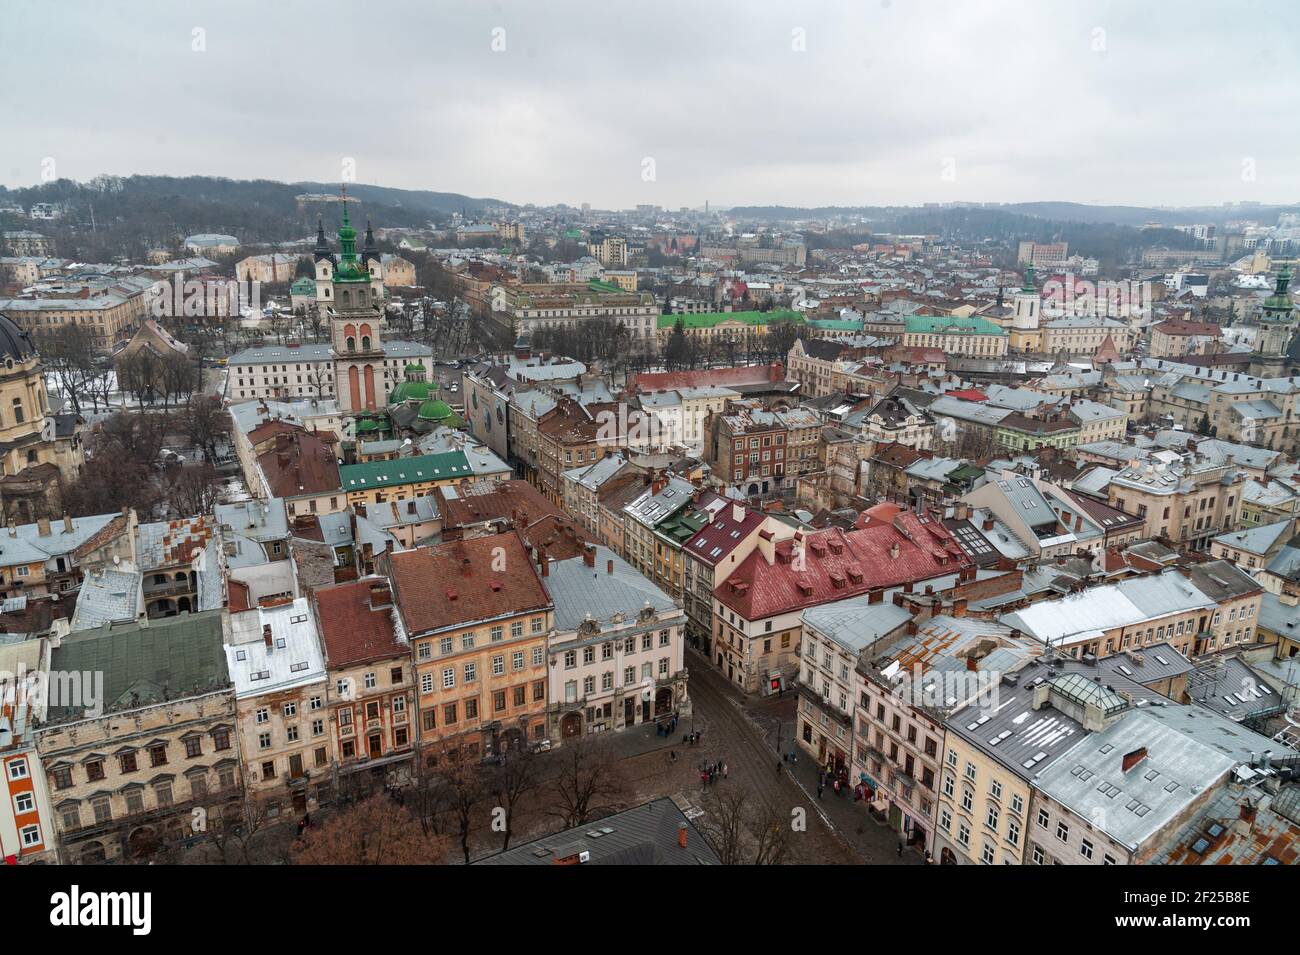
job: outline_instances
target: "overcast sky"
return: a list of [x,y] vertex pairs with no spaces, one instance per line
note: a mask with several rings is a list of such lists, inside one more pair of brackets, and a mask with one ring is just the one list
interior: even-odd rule
[[6,93],[0,116],[0,182],[13,187],[38,183],[51,158],[56,176],[85,180],[103,172],[336,181],[351,157],[357,181],[538,203],[589,203],[598,207],[766,204],[804,205],[1047,200],[1157,205],[1300,201],[1300,23],[1294,2],[1098,2],[689,0],[348,2],[279,0],[192,2],[6,0],[0,36],[0,74]]

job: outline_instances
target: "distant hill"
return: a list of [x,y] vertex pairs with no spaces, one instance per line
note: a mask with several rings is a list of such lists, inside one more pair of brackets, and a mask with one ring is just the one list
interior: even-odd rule
[[1004,211],[1054,220],[1096,224],[1110,224],[1140,227],[1149,222],[1159,222],[1166,226],[1189,225],[1206,221],[1203,214],[1191,211],[1129,206],[1097,206],[1071,202],[1029,202],[1005,204],[998,207]]
[[890,222],[900,217],[956,209],[967,209],[983,212],[997,212],[1065,223],[1126,226],[1140,228],[1149,222],[1157,222],[1166,227],[1204,223],[1221,224],[1229,219],[1258,218],[1266,222],[1274,221],[1279,213],[1300,211],[1300,205],[1263,205],[1255,207],[1227,207],[1221,206],[1169,208],[1088,204],[1058,201],[939,207],[859,206],[790,207],[786,206],[736,206],[726,211],[740,219],[787,221],[806,219],[824,219],[838,216],[855,215],[879,222]]
[[[315,232],[318,216],[324,218],[328,232],[337,228],[339,204],[297,201],[301,194],[338,194],[338,183],[285,183],[268,180],[236,180],[217,177],[132,176],[119,178],[102,176],[85,184],[66,179],[16,191],[0,188],[0,199],[16,201],[26,207],[38,202],[60,203],[68,209],[64,219],[40,224],[40,230],[55,237],[60,255],[87,260],[109,260],[122,255],[138,257],[151,247],[174,248],[185,236],[198,233],[225,233],[235,235],[246,245],[292,241]],[[503,202],[451,193],[391,188],[364,184],[349,184],[350,215],[360,228],[369,217],[376,227],[422,227],[447,220],[454,211],[476,216],[491,206],[510,206]],[[18,222],[5,222],[5,228],[14,228]]]

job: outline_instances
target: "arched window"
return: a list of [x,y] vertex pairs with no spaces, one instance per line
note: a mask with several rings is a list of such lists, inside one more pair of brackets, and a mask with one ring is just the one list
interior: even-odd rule
[[346,340],[346,346],[348,351],[355,351],[355,338],[349,336]]
[[370,349],[370,336],[363,336],[361,342],[362,340],[362,350],[368,352]]

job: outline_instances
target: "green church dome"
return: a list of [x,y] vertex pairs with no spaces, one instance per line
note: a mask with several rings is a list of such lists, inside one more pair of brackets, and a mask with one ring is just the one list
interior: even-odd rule
[[431,399],[423,402],[420,407],[419,418],[431,421],[444,421],[452,416],[453,412],[449,405],[439,399]]

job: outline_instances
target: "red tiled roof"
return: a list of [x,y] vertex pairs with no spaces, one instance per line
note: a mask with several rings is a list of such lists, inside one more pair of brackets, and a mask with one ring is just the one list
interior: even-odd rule
[[581,555],[588,545],[593,545],[597,542],[575,521],[566,515],[547,515],[519,529],[526,543],[536,552],[544,549],[548,557],[558,560],[567,560]]
[[286,498],[307,494],[319,494],[342,489],[337,459],[331,447],[314,433],[296,427],[287,436],[287,440],[277,437],[276,445],[258,456],[258,460],[270,488],[272,496]]
[[406,654],[409,648],[396,638],[390,606],[384,606],[382,594],[378,596],[372,609],[371,587],[381,587],[384,594],[389,592],[390,584],[386,577],[372,577],[321,588],[314,592],[314,599],[328,666],[339,667]]
[[874,463],[878,463],[900,469],[905,469],[919,460],[929,457],[928,454],[910,446],[894,442],[889,442],[882,445],[878,444],[876,450],[871,459]]
[[513,479],[505,481],[488,483],[480,482],[456,490],[456,497],[449,497],[440,488],[434,492],[445,530],[497,519],[516,521],[521,525],[527,525],[545,516],[565,516],[565,512],[552,503],[527,481]]
[[960,399],[968,401],[979,402],[987,400],[987,395],[976,389],[963,389],[944,393],[946,396]]
[[1153,327],[1153,331],[1158,331],[1171,336],[1207,336],[1217,338],[1221,334],[1222,328],[1218,324],[1171,319],[1159,323]]
[[922,518],[912,512],[902,512],[891,522],[877,522],[847,532],[835,527],[803,536],[804,556],[803,569],[796,570],[792,558],[797,538],[776,543],[774,563],[768,564],[760,546],[715,589],[715,596],[726,606],[748,620],[756,620],[862,594],[872,590],[954,574],[971,562],[942,523]]
[[714,386],[747,385],[781,381],[786,376],[782,362],[775,362],[770,365],[748,366],[677,372],[640,373],[635,376],[630,390],[634,393]]
[[551,601],[518,532],[511,532],[452,542],[395,553],[390,558],[397,603],[409,634],[413,634],[550,607]]
[[[765,514],[760,510],[736,503],[731,503],[718,512],[712,523],[702,528],[683,545],[683,551],[690,554],[693,558],[707,565],[714,566],[751,535],[765,521]],[[737,522],[735,514],[738,507],[742,512],[744,517]],[[714,550],[720,551],[715,556]]]

